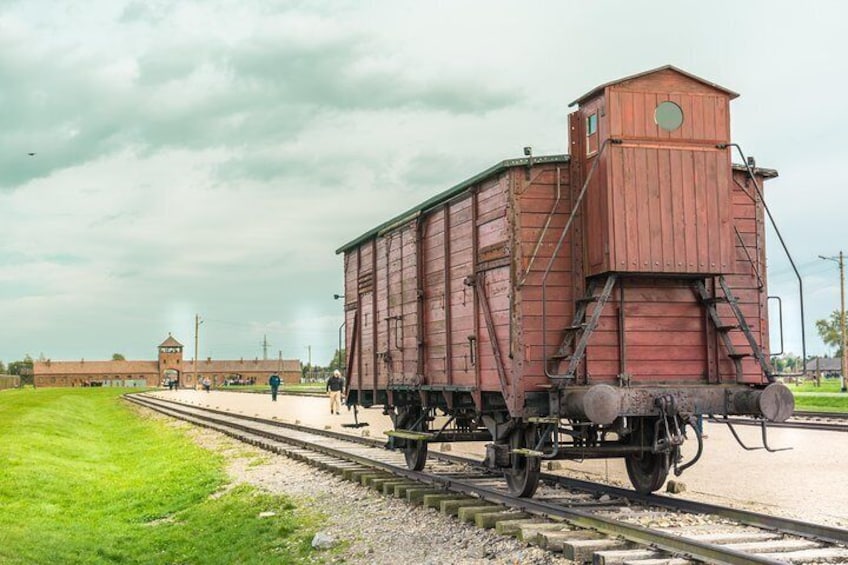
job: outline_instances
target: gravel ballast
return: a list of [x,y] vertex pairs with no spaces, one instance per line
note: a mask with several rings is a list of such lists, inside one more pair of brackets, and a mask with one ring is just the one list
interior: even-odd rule
[[466,524],[429,509],[379,494],[375,491],[303,463],[242,444],[221,434],[174,421],[175,426],[182,426],[197,443],[224,456],[231,485],[248,484],[267,492],[290,497],[300,507],[327,517],[327,523],[318,530],[343,546],[343,551],[323,550],[318,560],[334,563],[367,564],[489,564],[493,565],[522,564],[539,565],[572,563],[567,559],[523,542]]

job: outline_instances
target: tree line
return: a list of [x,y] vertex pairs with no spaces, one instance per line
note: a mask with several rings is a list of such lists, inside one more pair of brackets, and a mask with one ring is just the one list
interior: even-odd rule
[[314,375],[317,373],[324,373],[329,374],[336,370],[340,370],[344,375],[346,349],[336,349],[332,358],[328,364],[324,366],[318,365],[311,365],[307,363],[302,365],[302,377],[305,378],[309,375]]

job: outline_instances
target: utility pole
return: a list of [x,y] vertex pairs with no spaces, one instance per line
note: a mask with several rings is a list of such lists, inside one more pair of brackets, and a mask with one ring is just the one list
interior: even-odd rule
[[839,258],[841,292],[841,314],[840,318],[842,351],[841,354],[841,391],[846,393],[846,373],[848,373],[848,352],[846,346],[846,323],[845,300],[845,282],[844,259],[843,253],[840,249]]
[[342,349],[342,330],[345,328],[346,322],[342,322],[338,330],[338,357],[337,368],[344,374],[346,373],[345,358]]
[[267,354],[269,345],[267,341],[267,335],[263,335],[263,341],[262,345],[263,349],[263,360],[267,360],[268,358]]
[[278,363],[278,372],[281,376],[282,379],[282,364],[283,366],[282,359],[282,352],[280,349],[278,353],[279,354]]
[[195,319],[195,342],[194,353],[193,370],[195,382],[195,387],[199,381],[198,377],[197,368],[198,351],[199,333],[199,326],[202,322],[200,319],[199,314],[196,314]]
[[841,392],[848,391],[846,387],[846,374],[848,374],[848,352],[846,346],[846,322],[845,299],[845,279],[844,254],[840,250],[838,258],[834,257],[825,257],[820,255],[819,258],[838,262],[840,271],[841,304],[840,317],[841,347]]

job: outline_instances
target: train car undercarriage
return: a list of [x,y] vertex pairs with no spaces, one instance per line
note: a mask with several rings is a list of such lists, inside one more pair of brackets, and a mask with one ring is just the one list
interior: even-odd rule
[[[537,489],[543,460],[572,460],[624,458],[628,476],[635,490],[645,494],[660,489],[671,470],[677,476],[696,463],[704,448],[697,416],[749,415],[765,423],[784,421],[793,413],[794,401],[791,393],[783,384],[773,383],[762,389],[742,385],[675,387],[635,387],[619,389],[608,385],[567,388],[529,396],[525,416],[510,416],[499,394],[484,396],[483,410],[477,410],[470,395],[455,392],[414,390],[410,387],[391,391],[392,403],[384,403],[384,410],[391,418],[394,428],[389,433],[388,448],[404,450],[408,468],[416,470],[424,469],[429,443],[470,442],[487,442],[483,465],[504,474],[511,492],[518,496],[531,497]],[[681,448],[685,441],[694,438],[698,449],[691,459],[684,461]],[[348,402],[359,403],[354,395]]]

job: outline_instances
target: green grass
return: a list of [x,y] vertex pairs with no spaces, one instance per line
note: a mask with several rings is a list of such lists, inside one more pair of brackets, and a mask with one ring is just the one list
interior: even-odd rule
[[[320,519],[297,509],[289,499],[241,486],[214,497],[226,483],[222,457],[194,445],[182,432],[156,420],[140,417],[119,395],[126,391],[118,389],[53,389],[4,391],[0,396],[0,564],[65,563],[302,563],[320,558],[309,545]],[[259,512],[275,511],[273,518],[258,518]]]
[[799,384],[793,383],[786,384],[793,392],[814,392],[818,393],[825,392],[831,392],[835,393],[840,392],[840,379],[836,378],[821,379],[821,386],[816,386],[815,381],[805,381]]
[[299,383],[295,384],[284,384],[280,389],[286,390],[290,390],[311,391],[315,390],[323,392],[326,391],[326,383]]
[[[322,383],[299,383],[297,384],[284,384],[279,388],[280,393],[289,394],[322,393],[326,393],[326,385]],[[219,387],[219,390],[228,390],[246,392],[257,392],[270,393],[270,387],[266,384],[251,385],[226,387]]]
[[840,393],[841,387],[840,379],[829,378],[831,379],[822,379],[820,386],[816,386],[814,381],[805,381],[801,383],[787,383],[787,387],[794,393],[796,410],[805,411],[840,412],[848,412],[848,393]]
[[837,396],[818,396],[811,394],[800,393],[795,395],[795,409],[802,411],[839,412],[848,412],[848,392]]

